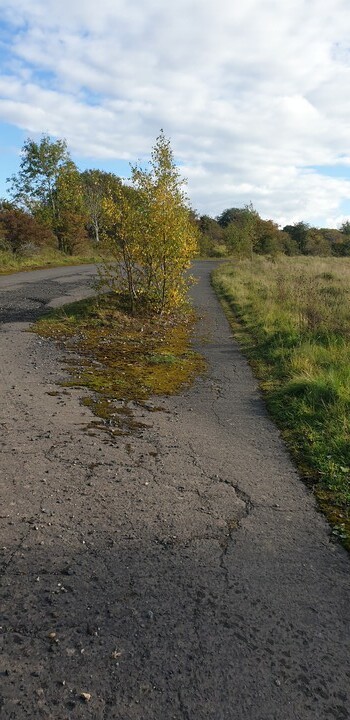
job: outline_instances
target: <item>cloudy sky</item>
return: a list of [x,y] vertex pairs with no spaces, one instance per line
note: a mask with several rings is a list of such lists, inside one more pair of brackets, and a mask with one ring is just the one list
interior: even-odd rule
[[191,204],[200,212],[215,216],[227,207],[242,206],[251,201],[262,216],[282,223],[304,220],[320,226],[338,226],[350,213],[350,0],[194,0],[98,0],[0,0],[0,196],[5,194],[5,178],[18,169],[20,150],[26,137],[40,138],[41,133],[66,139],[72,156],[80,168],[99,167],[127,177],[130,161],[146,160],[161,127],[169,138],[182,174],[187,177]]

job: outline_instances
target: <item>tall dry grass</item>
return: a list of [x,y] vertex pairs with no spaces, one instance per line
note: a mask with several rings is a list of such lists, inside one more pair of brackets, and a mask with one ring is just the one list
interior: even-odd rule
[[226,264],[217,270],[214,277],[214,285],[241,324],[236,326],[236,331],[261,380],[269,409],[280,427],[303,472],[313,484],[319,501],[333,524],[333,532],[350,545],[350,258],[280,258],[273,261],[263,257],[256,257],[252,262],[247,260]]

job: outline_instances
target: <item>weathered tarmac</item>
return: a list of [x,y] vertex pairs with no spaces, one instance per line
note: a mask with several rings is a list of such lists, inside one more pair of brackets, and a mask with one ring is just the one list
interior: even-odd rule
[[81,390],[62,390],[65,351],[27,331],[30,322],[51,306],[90,294],[94,267],[62,268],[0,277],[0,494],[1,602],[0,717],[6,720],[77,720],[345,720],[350,717],[350,578],[348,554],[332,541],[327,523],[317,511],[312,496],[300,481],[277,430],[268,417],[250,368],[232,338],[230,329],[209,284],[210,263],[197,262],[194,269],[200,280],[192,294],[202,317],[195,342],[208,361],[208,372],[179,397],[156,399],[157,413],[140,407],[135,413],[148,426],[137,434],[114,438],[90,429],[91,412],[80,404]]

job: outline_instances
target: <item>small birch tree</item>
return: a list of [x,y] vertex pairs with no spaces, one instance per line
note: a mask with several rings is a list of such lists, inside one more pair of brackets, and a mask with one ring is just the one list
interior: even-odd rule
[[100,241],[103,229],[104,211],[104,200],[111,195],[113,187],[117,186],[121,186],[121,180],[113,174],[96,169],[89,169],[80,174],[83,191],[83,195],[89,230],[93,234],[94,242],[98,245]]
[[141,198],[140,207],[143,214],[143,264],[146,282],[146,290],[153,304],[159,312],[176,306],[182,303],[185,297],[189,281],[184,274],[197,250],[198,230],[193,220],[187,198],[184,190],[185,180],[181,178],[175,163],[170,143],[161,130],[151,154],[150,169],[142,169],[136,165],[132,169],[132,181]]
[[125,291],[129,300],[130,311],[134,314],[137,302],[142,289],[140,278],[142,274],[142,258],[139,221],[140,217],[137,194],[132,189],[121,185],[115,187],[102,202],[104,214],[104,221],[105,235],[108,241],[110,253],[114,257],[114,261],[106,261],[102,270],[102,284],[107,284],[113,291]]
[[197,250],[198,230],[193,220],[187,198],[183,188],[185,183],[181,177],[175,164],[170,144],[162,130],[152,151],[149,169],[143,169],[136,165],[132,167],[131,187],[121,187],[118,193],[111,194],[103,203],[108,227],[107,233],[111,241],[116,260],[113,268],[109,265],[105,272],[106,279],[127,291],[131,310],[134,312],[139,302],[145,303],[158,312],[177,307],[184,301],[190,279],[184,274]]

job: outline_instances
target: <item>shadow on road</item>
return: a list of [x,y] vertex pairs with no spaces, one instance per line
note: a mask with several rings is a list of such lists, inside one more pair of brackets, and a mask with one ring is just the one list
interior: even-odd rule
[[[275,648],[281,633],[287,632],[287,620],[276,615],[263,599],[249,596],[248,586],[233,577],[228,586],[217,565],[223,549],[202,538],[181,546],[175,539],[118,538],[118,531],[107,533],[97,543],[92,531],[85,544],[70,530],[64,543],[29,524],[28,539],[18,548],[8,548],[9,564],[3,575],[2,630],[2,707],[6,718],[48,717],[58,719],[71,718],[163,720],[170,717],[202,719],[232,717],[232,704],[239,691],[239,718],[267,718],[270,704],[288,706],[290,684],[297,684],[302,703],[307,703],[311,681],[298,679],[301,672],[296,656],[291,662],[290,651]],[[259,603],[265,621],[260,625],[251,625],[250,614],[251,603]],[[299,636],[305,663],[311,650],[306,639]],[[92,695],[87,708],[81,692]],[[277,676],[282,687],[273,681]]]

